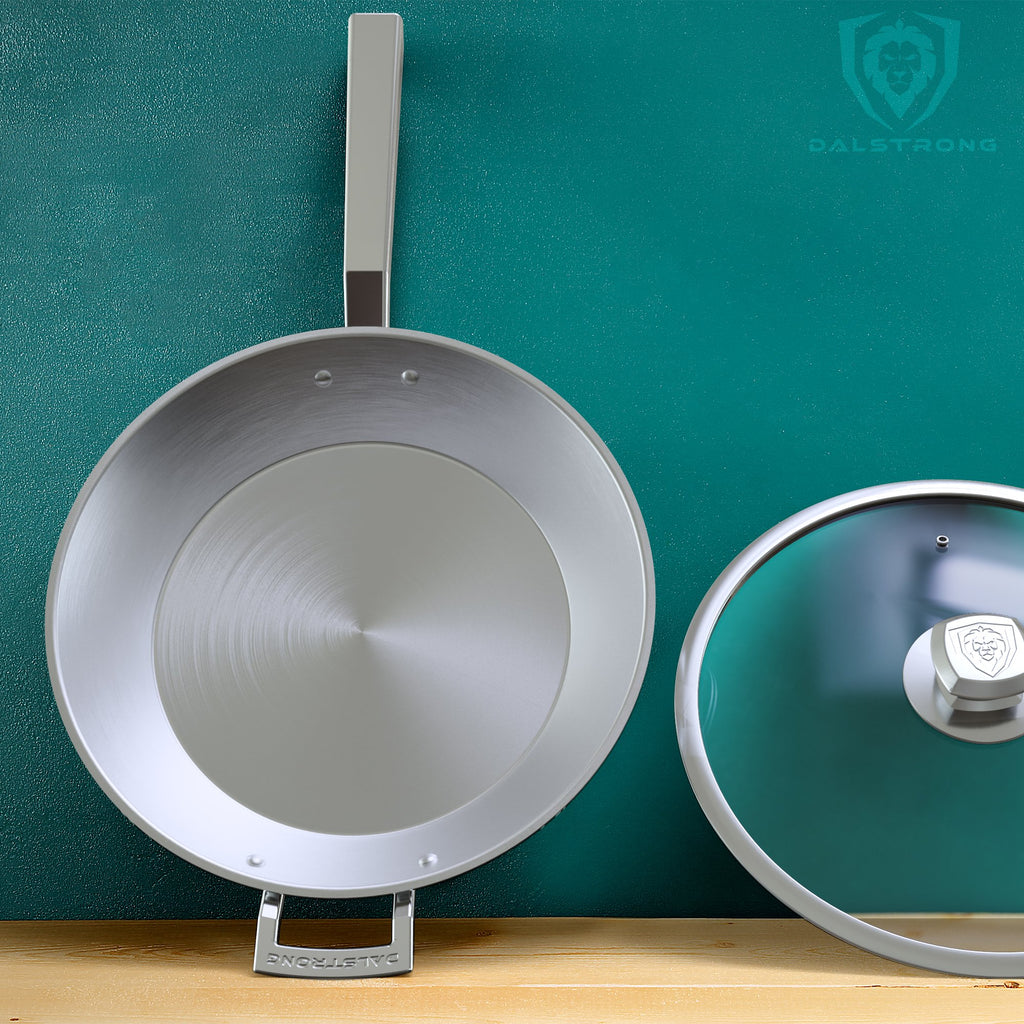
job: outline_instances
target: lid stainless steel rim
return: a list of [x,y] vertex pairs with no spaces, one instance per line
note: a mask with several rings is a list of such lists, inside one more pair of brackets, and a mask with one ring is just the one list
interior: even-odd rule
[[887,484],[858,490],[818,503],[786,519],[753,542],[728,565],[705,595],[686,634],[677,670],[675,700],[677,736],[685,769],[700,806],[720,838],[751,875],[777,898],[817,927],[851,944],[899,962],[953,974],[983,977],[1015,977],[1024,974],[1024,952],[985,951],[938,945],[896,934],[837,908],[801,884],[763,851],[730,807],[712,770],[702,733],[698,705],[700,671],[714,629],[726,607],[742,585],[774,554],[821,526],[851,514],[894,503],[933,499],[965,499],[1024,511],[1024,489],[970,481],[928,480]]

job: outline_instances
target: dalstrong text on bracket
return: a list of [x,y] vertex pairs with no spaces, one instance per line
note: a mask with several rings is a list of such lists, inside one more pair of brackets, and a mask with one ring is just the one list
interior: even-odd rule
[[335,957],[329,960],[325,957],[295,956],[283,954],[269,953],[266,959],[266,964],[317,970],[336,969],[354,969],[398,964],[399,957],[398,953],[341,958]]

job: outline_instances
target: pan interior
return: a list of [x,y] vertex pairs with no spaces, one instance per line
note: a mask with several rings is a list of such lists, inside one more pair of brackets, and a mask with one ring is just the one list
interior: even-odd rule
[[569,606],[560,566],[536,523],[509,494],[473,468],[433,451],[393,443],[354,443],[315,449],[272,465],[231,490],[198,522],[177,553],[162,588],[154,624],[154,662],[160,697],[174,732],[190,757],[216,786],[257,813],[303,830],[361,836],[408,828],[453,811],[491,787],[519,760],[544,726],[562,684],[569,646]]

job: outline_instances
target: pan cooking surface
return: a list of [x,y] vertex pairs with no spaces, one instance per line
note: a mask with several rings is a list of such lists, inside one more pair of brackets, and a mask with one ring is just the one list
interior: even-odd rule
[[620,469],[579,415],[527,374],[484,352],[432,334],[367,328],[310,332],[261,344],[205,369],[146,410],[111,447],[79,494],[57,548],[48,596],[48,656],[61,714],[87,767],[125,814],[159,842],[201,867],[257,888],[310,896],[364,896],[415,888],[459,874],[507,850],[556,814],[585,783],[619,734],[643,677],[653,624],[653,579],[644,525]]
[[390,443],[352,443],[320,448],[275,463],[231,490],[199,521],[179,550],[164,581],[154,624],[154,663],[160,698],[180,744],[212,782],[236,800],[270,819],[310,831],[346,835],[387,832],[429,821],[464,805],[506,775],[540,732],[561,689],[569,647],[569,606],[562,573],[544,535],[520,504],[488,478],[458,461],[417,447]]

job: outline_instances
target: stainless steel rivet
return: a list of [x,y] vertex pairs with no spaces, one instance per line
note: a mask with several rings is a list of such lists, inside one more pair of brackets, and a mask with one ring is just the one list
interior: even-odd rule
[[419,374],[416,370],[408,369],[402,373],[401,378],[403,383],[411,385],[417,383],[419,379]]
[[419,865],[422,868],[426,868],[433,867],[438,861],[437,854],[431,853],[420,858]]
[[264,863],[264,858],[254,854],[247,857],[247,864],[252,867],[261,867]]
[[935,545],[937,550],[944,551],[948,549],[949,545],[949,537],[945,535],[940,535],[936,537]]
[[334,376],[328,370],[324,369],[316,372],[313,379],[317,386],[325,388],[331,385]]

